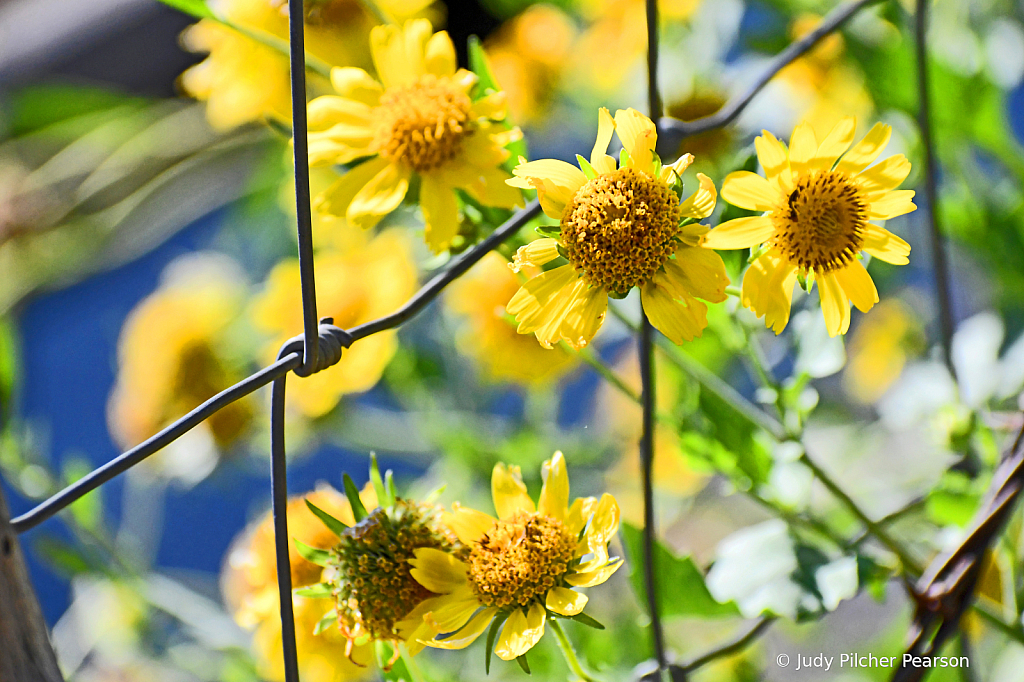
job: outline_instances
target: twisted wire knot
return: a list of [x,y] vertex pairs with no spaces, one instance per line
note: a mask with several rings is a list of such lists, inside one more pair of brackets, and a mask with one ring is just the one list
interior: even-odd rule
[[[294,372],[297,376],[304,377],[309,376],[337,364],[340,360],[344,349],[349,347],[353,340],[349,332],[334,326],[332,317],[325,317],[320,320],[317,337],[318,345],[317,362],[312,371],[306,371],[301,364]],[[277,356],[279,360],[294,353],[305,358],[305,336],[301,334],[287,341],[281,348]]]

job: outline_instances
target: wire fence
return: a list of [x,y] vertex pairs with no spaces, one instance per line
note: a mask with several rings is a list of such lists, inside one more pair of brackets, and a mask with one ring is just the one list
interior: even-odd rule
[[[304,378],[334,365],[353,342],[401,325],[422,310],[450,284],[540,213],[540,204],[536,199],[430,280],[396,312],[345,331],[328,318],[318,320],[315,293],[307,141],[303,0],[289,0],[290,64],[298,247],[304,331],[284,344],[273,363],[218,394],[167,427],[11,521],[15,534],[27,531],[166,446],[221,409],[271,383],[271,485],[285,680],[299,682],[292,597],[287,518],[287,459],[285,449],[285,391],[289,372]],[[908,653],[933,656],[958,628],[960,618],[970,606],[984,554],[997,537],[1024,487],[1024,451],[1019,437],[997,473],[967,537],[958,548],[935,559],[927,570],[922,570],[883,529],[885,520],[873,522],[842,490],[830,488],[828,478],[805,454],[801,459],[865,525],[865,533],[890,548],[903,561],[905,574],[921,575],[918,587],[906,580],[906,588],[918,607],[910,633]],[[653,477],[655,401],[651,353],[660,340],[644,315],[638,329],[643,429],[640,445],[644,509],[643,576],[647,597],[656,668],[644,680],[684,680],[700,667],[745,648],[768,630],[775,617],[761,617],[745,633],[680,665],[669,662],[658,604],[658,571],[654,561]],[[783,69],[876,0],[856,0],[837,7],[814,29],[779,53],[755,81],[713,115],[687,123],[663,116],[658,88],[658,0],[646,0],[648,47],[648,109],[659,131],[659,148],[671,154],[685,138],[731,124],[767,83]],[[947,361],[951,326],[948,268],[935,209],[936,171],[930,120],[925,37],[928,0],[918,0],[915,20],[920,104],[919,122],[925,155],[925,209],[930,223],[943,341]],[[731,387],[701,368],[691,367],[691,374],[703,385],[735,405],[742,401]],[[755,410],[752,419],[780,441],[786,439],[786,429],[764,410],[740,405],[745,410]],[[1024,632],[980,610],[989,623],[1024,642]],[[928,668],[901,669],[894,672],[894,682],[921,680]]]

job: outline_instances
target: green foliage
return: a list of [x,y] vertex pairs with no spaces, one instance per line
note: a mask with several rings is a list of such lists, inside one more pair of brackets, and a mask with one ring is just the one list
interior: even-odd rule
[[204,0],[159,0],[167,5],[199,19],[208,18],[214,18],[215,15]]
[[343,476],[344,491],[352,509],[353,515],[357,523],[361,521],[367,517],[368,513],[360,498],[358,489],[349,475],[346,472]]
[[323,567],[327,566],[331,555],[331,551],[311,547],[293,537],[293,543],[301,557],[312,563]]
[[306,498],[304,501],[308,509],[322,521],[327,528],[340,538],[348,526],[325,511],[316,506]]

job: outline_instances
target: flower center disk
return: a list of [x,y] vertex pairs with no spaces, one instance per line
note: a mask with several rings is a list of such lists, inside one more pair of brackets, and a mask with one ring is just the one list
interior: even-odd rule
[[675,250],[680,214],[679,199],[667,185],[644,172],[629,168],[622,168],[614,172],[599,176],[578,190],[563,215],[561,223],[561,241],[569,260],[591,285],[605,287],[611,294],[624,295],[635,286],[640,286],[649,281]]
[[557,585],[568,570],[575,556],[577,541],[561,521],[551,517],[519,512],[514,517],[496,522],[496,526],[472,547],[468,559],[470,579],[481,602],[486,606],[522,606],[537,597],[543,597],[549,589]]
[[802,269],[823,273],[841,268],[853,260],[862,249],[864,227],[867,220],[867,209],[861,191],[850,180],[846,174],[838,171],[816,171],[797,179],[795,188],[771,217],[776,229],[771,243]]
[[332,561],[327,574],[335,596],[342,631],[355,635],[366,632],[376,639],[394,639],[394,626],[424,599],[434,595],[411,577],[409,560],[415,557],[415,550],[426,547],[452,552],[455,543],[440,528],[435,508],[399,499],[393,507],[376,509],[358,524],[347,529],[332,553]]
[[449,79],[426,75],[410,85],[388,90],[381,98],[376,114],[379,118],[374,143],[380,154],[391,161],[404,163],[420,174],[435,169],[456,156],[460,151],[463,138],[471,133],[471,99]]

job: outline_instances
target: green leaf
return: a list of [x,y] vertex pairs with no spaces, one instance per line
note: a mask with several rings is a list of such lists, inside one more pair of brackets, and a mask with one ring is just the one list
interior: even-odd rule
[[215,15],[203,0],[160,0],[160,2],[197,18],[215,18]]
[[319,635],[337,621],[337,612],[334,609],[323,616],[314,628],[314,635]]
[[500,613],[494,618],[488,631],[486,643],[485,666],[485,674],[489,674],[490,665],[494,646],[497,635],[502,625],[508,619],[509,613]]
[[325,526],[339,537],[341,537],[343,533],[348,527],[348,526],[325,511],[316,506],[307,499],[304,499],[305,503],[309,510],[321,520]]
[[[660,542],[656,542],[654,548],[654,558],[659,596],[659,605],[662,616],[719,616],[738,615],[738,610],[733,603],[720,604],[711,595],[706,586],[704,576],[690,556],[678,557]],[[625,522],[621,527],[623,543],[632,568],[629,578],[640,602],[646,608],[646,593],[643,582],[642,560],[643,535],[640,529]]]
[[578,154],[577,153],[576,158],[580,167],[588,179],[592,180],[598,176],[597,172],[586,158]]
[[394,502],[390,497],[382,479],[375,452],[370,452],[371,461],[370,468],[370,480],[377,497],[379,505],[383,507],[390,507]]
[[491,70],[480,39],[475,35],[470,35],[467,42],[467,51],[470,70],[478,76],[477,91],[481,97],[491,92],[500,90]]
[[592,617],[584,613],[580,613],[573,616],[570,616],[569,619],[598,630],[602,630],[606,629],[604,625]]
[[0,318],[0,425],[6,427],[9,423],[12,398],[19,379],[19,367],[15,328],[11,318],[5,316]]
[[330,551],[314,548],[309,546],[297,539],[293,537],[293,543],[301,557],[314,564],[321,566],[326,566],[330,558]]
[[77,574],[97,571],[101,568],[77,548],[51,536],[45,536],[34,541],[33,548],[42,558],[60,573],[71,578]]
[[326,583],[319,583],[294,589],[293,594],[303,597],[316,599],[329,598],[333,596],[331,584]]
[[360,498],[358,489],[349,475],[345,472],[343,479],[344,490],[349,501],[353,512],[354,517],[357,523],[369,516]]
[[[77,524],[85,529],[96,530],[102,522],[102,497],[98,490],[93,490],[69,506],[69,510]],[[63,476],[65,485],[69,485],[89,474],[93,468],[87,461],[73,457],[63,465]]]
[[519,665],[524,672],[530,676],[531,672],[529,665],[526,654],[517,657],[516,660]]

